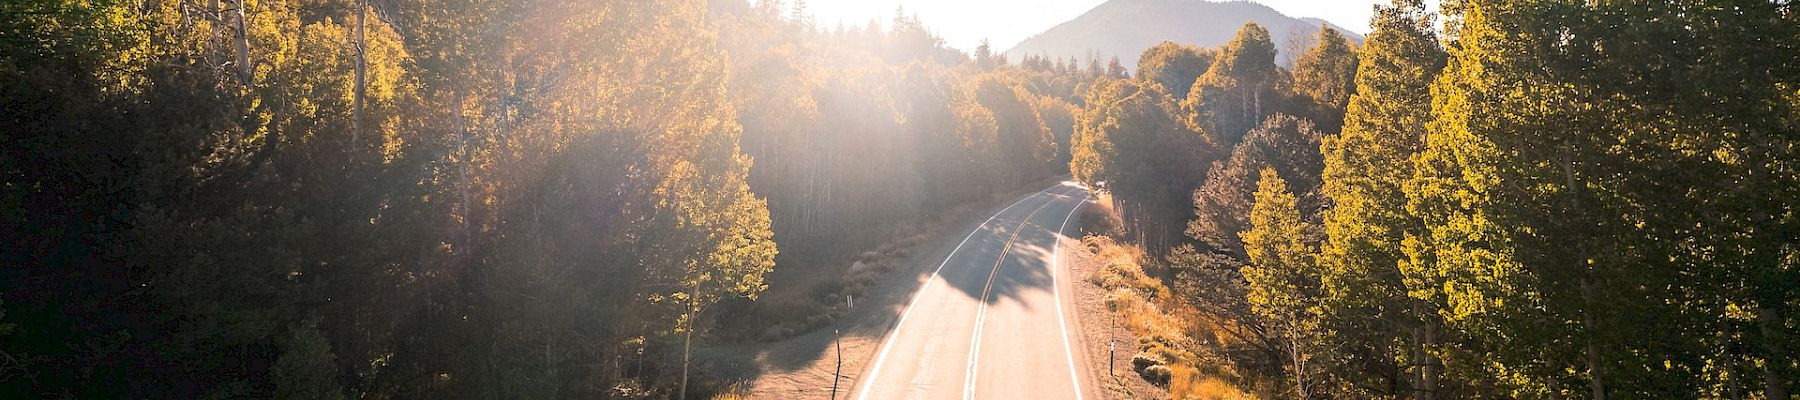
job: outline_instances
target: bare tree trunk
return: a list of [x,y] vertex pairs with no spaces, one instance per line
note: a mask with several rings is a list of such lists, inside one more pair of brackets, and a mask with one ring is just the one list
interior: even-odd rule
[[232,14],[234,19],[234,42],[236,49],[236,65],[240,80],[245,86],[249,86],[253,83],[254,71],[250,62],[248,37],[247,33],[244,0],[235,0],[235,6]]
[[1306,374],[1307,364],[1305,352],[1305,345],[1300,335],[1299,329],[1290,327],[1289,340],[1290,345],[1289,351],[1294,373],[1296,400],[1305,400],[1309,398],[1307,383],[1308,379]]
[[1262,85],[1258,83],[1253,94],[1253,110],[1248,128],[1254,129],[1262,123],[1262,117],[1260,99]]
[[698,304],[699,280],[696,279],[691,292],[690,297],[689,312],[687,318],[687,326],[684,330],[684,339],[681,382],[678,391],[677,400],[686,400],[685,396],[689,381],[689,369],[691,361],[691,346],[695,323],[698,317]]
[[367,48],[365,32],[366,28],[367,0],[360,0],[357,5],[355,84],[353,98],[352,143],[360,143],[360,135],[362,127],[366,89],[366,52]]
[[[1588,329],[1585,348],[1586,354],[1586,361],[1590,376],[1589,386],[1594,400],[1605,400],[1607,392],[1603,377],[1604,371],[1600,364],[1600,358],[1598,346],[1593,338],[1594,322],[1590,310],[1583,309],[1583,323]],[[1590,292],[1588,283],[1583,282],[1584,297],[1591,297],[1584,294]]]
[[1417,371],[1414,375],[1413,396],[1415,400],[1435,400],[1437,389],[1437,360],[1430,353],[1430,348],[1436,344],[1435,329],[1428,323],[1424,313],[1425,306],[1423,302],[1415,299],[1412,303],[1412,310],[1415,326],[1413,330],[1414,340],[1411,351],[1415,353],[1410,362],[1416,363]]

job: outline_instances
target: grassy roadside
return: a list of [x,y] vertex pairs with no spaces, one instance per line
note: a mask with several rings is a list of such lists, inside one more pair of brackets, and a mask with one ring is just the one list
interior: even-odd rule
[[[1220,327],[1212,326],[1172,294],[1168,283],[1144,270],[1148,260],[1139,247],[1114,240],[1118,225],[1117,213],[1105,205],[1111,203],[1102,199],[1084,210],[1081,221],[1087,236],[1082,239],[1084,253],[1073,257],[1077,265],[1075,270],[1086,287],[1077,290],[1097,290],[1100,315],[1087,319],[1104,327],[1109,318],[1132,339],[1118,345],[1119,358],[1130,352],[1129,368],[1136,376],[1121,374],[1106,385],[1110,396],[1126,398],[1217,399],[1249,399],[1259,397],[1233,383],[1240,380],[1234,372],[1213,361],[1212,350],[1217,342],[1228,336],[1216,334]],[[1089,341],[1096,340],[1090,328]]]

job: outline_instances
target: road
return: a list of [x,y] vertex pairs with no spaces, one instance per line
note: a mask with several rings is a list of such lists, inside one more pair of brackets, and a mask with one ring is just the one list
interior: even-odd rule
[[1078,242],[1064,233],[1074,231],[1073,213],[1089,198],[1086,189],[1066,181],[1018,200],[974,228],[947,256],[904,308],[855,388],[854,399],[1001,399],[1005,398],[1070,399],[1095,398],[1079,350],[1080,330],[1074,326],[1071,279],[1060,253]]

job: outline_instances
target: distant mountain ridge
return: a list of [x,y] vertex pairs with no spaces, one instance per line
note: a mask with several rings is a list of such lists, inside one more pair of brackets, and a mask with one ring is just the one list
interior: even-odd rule
[[1005,52],[1013,59],[1027,55],[1048,55],[1055,58],[1079,57],[1084,60],[1091,55],[1103,58],[1118,56],[1125,67],[1134,69],[1139,55],[1146,49],[1165,40],[1205,47],[1216,47],[1228,42],[1245,22],[1254,21],[1268,30],[1279,52],[1278,63],[1289,65],[1296,52],[1290,49],[1290,39],[1297,37],[1307,43],[1321,25],[1329,25],[1357,43],[1363,41],[1361,35],[1317,18],[1298,18],[1287,16],[1265,5],[1244,1],[1219,2],[1202,0],[1110,0],[1079,16],[1026,39]]

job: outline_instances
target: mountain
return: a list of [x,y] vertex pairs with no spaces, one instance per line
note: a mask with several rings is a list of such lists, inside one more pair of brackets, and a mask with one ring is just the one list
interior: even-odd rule
[[[1289,66],[1297,45],[1309,45],[1311,37],[1321,25],[1329,25],[1357,43],[1362,41],[1361,35],[1316,18],[1293,18],[1261,4],[1241,1],[1219,2],[1200,0],[1110,0],[1071,20],[1028,38],[1005,52],[1015,58],[1027,55],[1047,55],[1058,58],[1078,57],[1084,60],[1091,55],[1104,59],[1117,55],[1127,68],[1133,69],[1142,51],[1164,40],[1205,47],[1216,47],[1227,43],[1245,22],[1253,21],[1268,29],[1279,53],[1278,62]],[[1301,42],[1291,43],[1289,38],[1298,38]]]

